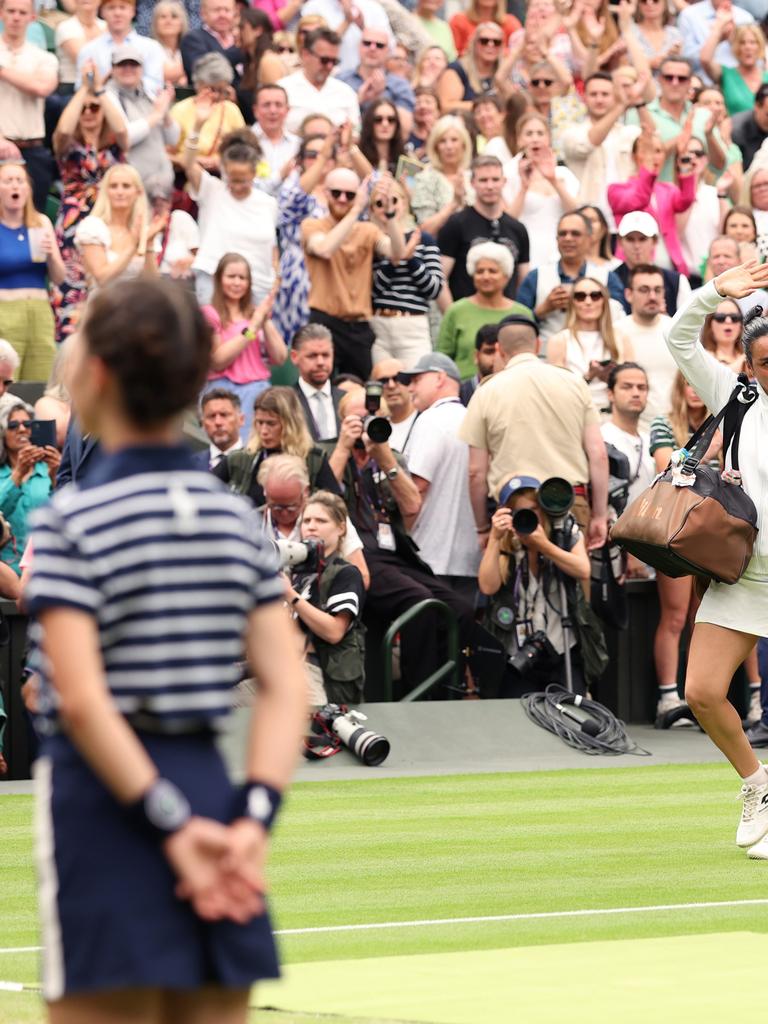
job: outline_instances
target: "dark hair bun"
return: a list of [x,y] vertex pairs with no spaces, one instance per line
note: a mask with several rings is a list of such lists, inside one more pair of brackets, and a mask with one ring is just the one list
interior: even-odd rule
[[258,163],[262,156],[262,149],[252,131],[246,128],[242,128],[229,133],[222,138],[219,147],[219,154],[222,160],[232,162]]
[[131,421],[143,426],[156,424],[169,419],[195,403],[209,371],[212,343],[211,329],[191,293],[177,283],[146,275],[133,280],[118,282],[98,293],[89,304],[83,329],[88,352],[101,358],[117,380],[124,409]]
[[756,306],[745,316],[744,321],[745,326],[742,333],[742,344],[747,361],[752,364],[752,348],[755,341],[768,335],[768,318],[762,316],[762,307]]

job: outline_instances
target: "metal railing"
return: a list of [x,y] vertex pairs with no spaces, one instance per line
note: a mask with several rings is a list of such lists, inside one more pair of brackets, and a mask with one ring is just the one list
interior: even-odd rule
[[436,599],[426,599],[414,605],[393,621],[382,640],[382,653],[384,665],[384,692],[386,701],[393,701],[392,653],[394,638],[403,627],[427,611],[435,610],[443,619],[446,629],[447,660],[434,672],[401,699],[401,702],[411,702],[417,700],[432,689],[437,683],[447,680],[455,689],[459,687],[458,670],[459,661],[458,634],[458,624],[453,611],[443,602]]

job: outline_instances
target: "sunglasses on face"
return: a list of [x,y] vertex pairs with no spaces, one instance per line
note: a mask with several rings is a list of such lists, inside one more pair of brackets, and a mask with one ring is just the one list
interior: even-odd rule
[[490,45],[498,48],[502,46],[503,40],[497,38],[479,37],[477,42],[481,45]]
[[351,202],[355,200],[357,192],[330,188],[329,192],[332,198],[337,201],[344,197],[347,201]]
[[321,56],[312,51],[308,51],[325,67],[336,67],[340,62],[339,57]]
[[82,110],[83,112],[98,113],[101,109],[101,103],[92,102],[83,105]]
[[399,382],[399,379],[397,374],[390,376],[383,376],[375,379],[377,382],[381,383],[385,386],[391,384],[395,384]]
[[279,46],[277,52],[280,54],[294,54],[297,50],[293,47],[289,46]]
[[594,302],[602,300],[603,296],[601,292],[597,291],[577,291],[573,293],[573,298],[575,302],[583,302],[589,299]]
[[374,124],[396,124],[396,120],[395,116],[389,115],[375,115],[373,119]]
[[374,47],[379,50],[383,50],[387,45],[385,42],[370,40],[362,39],[362,45],[369,48]]
[[672,83],[677,83],[681,84],[689,82],[691,77],[690,75],[685,75],[664,73],[660,76],[665,82]]
[[554,80],[546,78],[532,78],[530,84],[534,87],[549,87],[554,84]]
[[707,154],[703,151],[695,150],[697,151],[689,151],[686,155],[693,159],[699,159],[704,158]]
[[743,315],[740,313],[735,313],[731,312],[727,313],[717,312],[712,315],[712,321],[719,324],[728,323],[739,323],[743,322]]
[[31,428],[31,421],[10,420],[7,425],[7,430],[16,431],[22,429],[28,432]]

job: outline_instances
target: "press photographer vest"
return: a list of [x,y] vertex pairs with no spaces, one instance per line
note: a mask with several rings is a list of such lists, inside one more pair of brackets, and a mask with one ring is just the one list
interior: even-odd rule
[[[365,675],[364,667],[365,657],[365,626],[358,620],[352,624],[340,641],[334,644],[326,642],[313,633],[312,640],[325,679],[347,684],[355,683],[362,691]],[[340,572],[350,564],[338,555],[333,555],[325,565],[318,579],[318,597],[320,610],[325,611],[334,581]]]

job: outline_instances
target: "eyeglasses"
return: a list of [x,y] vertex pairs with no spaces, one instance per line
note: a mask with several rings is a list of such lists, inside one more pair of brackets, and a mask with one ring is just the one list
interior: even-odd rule
[[498,38],[478,37],[478,43],[481,45],[490,45],[499,48],[503,45],[503,40]]
[[329,192],[332,198],[339,201],[343,196],[347,201],[352,202],[356,198],[357,192],[352,191],[336,189],[330,188]]
[[384,123],[389,124],[396,124],[397,120],[395,116],[389,115],[374,115],[373,120],[374,124],[380,124]]
[[594,302],[601,301],[604,297],[602,293],[598,291],[592,291],[588,292],[584,291],[577,291],[573,293],[573,300],[576,302],[583,302],[589,299]]
[[385,42],[370,40],[362,39],[362,45],[369,48],[374,47],[379,50],[383,50],[387,45]]
[[271,512],[284,512],[295,513],[299,511],[301,506],[298,504],[283,504],[267,502],[267,506]]
[[665,82],[672,83],[679,83],[681,84],[689,82],[691,77],[690,75],[685,75],[664,73],[660,76]]
[[719,324],[726,323],[739,323],[743,322],[743,315],[740,313],[727,313],[717,312],[712,314],[712,321]]
[[563,238],[570,237],[579,238],[584,236],[584,232],[579,230],[573,229],[558,229],[557,234],[557,238]]
[[375,378],[378,383],[381,383],[386,386],[386,385],[399,383],[399,378],[397,374],[390,376],[384,376],[377,378]]
[[664,286],[658,286],[652,287],[650,286],[640,286],[635,289],[639,294],[647,296],[648,295],[662,295],[664,292]]
[[536,87],[542,87],[540,86],[549,87],[554,84],[554,80],[545,78],[533,78],[530,82],[531,86]]
[[100,103],[93,102],[84,104],[82,108],[82,112],[98,113],[102,109]]
[[308,52],[317,59],[325,67],[334,67],[339,65],[340,61],[339,57],[322,56],[310,50]]
[[22,429],[26,431],[31,430],[31,421],[10,420],[7,424],[7,430],[16,431]]

